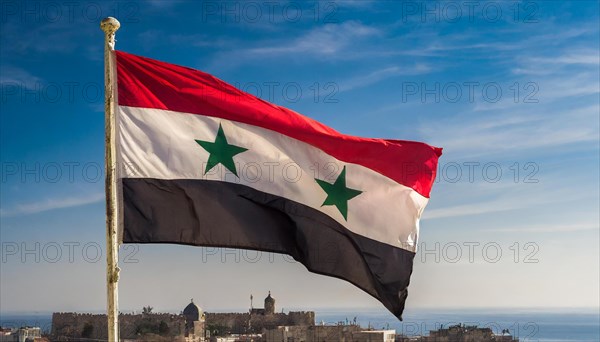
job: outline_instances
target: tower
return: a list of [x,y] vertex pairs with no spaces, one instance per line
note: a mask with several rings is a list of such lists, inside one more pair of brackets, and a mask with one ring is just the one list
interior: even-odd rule
[[265,298],[264,303],[265,314],[267,315],[271,315],[275,313],[275,299],[271,297],[271,293],[269,290],[269,293],[267,297]]
[[190,303],[183,311],[183,315],[185,318],[186,323],[185,326],[185,337],[192,341],[203,341],[204,335],[204,329],[205,317],[203,312],[198,306],[193,303],[193,298]]

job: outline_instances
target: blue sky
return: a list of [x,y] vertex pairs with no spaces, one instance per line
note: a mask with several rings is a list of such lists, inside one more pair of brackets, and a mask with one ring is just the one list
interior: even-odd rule
[[[597,1],[553,1],[393,2],[348,1],[296,2],[129,1],[111,2],[20,2],[2,1],[0,56],[1,222],[2,257],[0,299],[2,312],[27,311],[101,311],[105,306],[104,252],[103,141],[103,34],[99,28],[100,18],[115,15],[123,25],[117,34],[117,49],[203,70],[265,99],[301,112],[347,134],[421,141],[444,148],[440,173],[421,223],[420,250],[416,256],[407,309],[492,307],[547,308],[599,307],[599,261],[599,10]],[[138,310],[148,304],[160,311],[180,311],[191,297],[207,310],[248,309],[250,293],[259,299],[270,290],[281,308],[359,307],[386,310],[368,295],[340,280],[310,274],[300,265],[278,255],[164,245],[122,247],[120,303],[122,310]]]

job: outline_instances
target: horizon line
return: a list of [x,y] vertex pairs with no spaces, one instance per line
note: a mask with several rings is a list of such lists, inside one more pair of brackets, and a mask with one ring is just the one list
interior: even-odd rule
[[[421,311],[430,312],[436,310],[443,312],[452,311],[475,311],[498,310],[503,311],[500,313],[506,313],[506,311],[515,310],[519,313],[536,313],[541,310],[547,313],[559,313],[564,312],[583,311],[588,312],[594,310],[596,314],[600,315],[600,306],[589,306],[555,307],[547,306],[528,307],[524,306],[504,307],[445,307],[419,307],[410,309],[404,311]],[[312,308],[292,307],[284,312],[311,311],[316,313],[323,312],[329,313],[334,312],[344,312],[353,313],[352,310],[360,312],[382,312],[387,313],[386,308],[368,307],[318,307]],[[37,311],[31,310],[18,310],[0,311],[0,319],[2,316],[21,315],[50,315],[54,313],[70,313],[93,314],[105,314],[107,310],[87,310],[81,309],[76,311],[70,310],[53,311],[41,310]],[[248,311],[237,308],[225,308],[213,310],[206,310],[201,308],[203,312],[212,313],[242,313]],[[142,313],[142,309],[119,309],[120,314]],[[180,314],[184,309],[179,310],[157,311],[152,313],[161,314]]]

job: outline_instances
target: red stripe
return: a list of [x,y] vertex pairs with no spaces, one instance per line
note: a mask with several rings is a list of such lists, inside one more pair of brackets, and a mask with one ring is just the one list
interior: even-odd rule
[[318,122],[286,108],[269,103],[247,93],[243,92],[213,76],[200,71],[139,56],[117,51],[118,93],[119,105],[126,106],[161,109],[216,117],[248,124],[272,130],[314,146],[339,160],[364,166],[380,173],[412,189],[428,198],[435,178],[438,158],[441,154],[442,149],[418,142],[382,139],[361,138],[342,134]]

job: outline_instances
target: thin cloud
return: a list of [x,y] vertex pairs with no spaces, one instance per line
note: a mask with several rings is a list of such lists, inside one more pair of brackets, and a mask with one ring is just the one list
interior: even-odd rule
[[36,86],[42,82],[42,79],[29,73],[28,71],[21,68],[12,66],[2,65],[0,68],[0,84],[5,86],[12,85],[23,87],[27,89],[36,89]]
[[520,208],[520,205],[514,201],[500,200],[495,200],[482,203],[474,204],[469,204],[436,209],[425,210],[423,216],[424,220],[456,217],[477,215],[498,212],[513,210]]
[[175,5],[179,5],[178,4],[183,2],[184,1],[168,0],[170,1],[162,0],[148,0],[144,3],[158,10],[172,9]]
[[[552,76],[557,76],[557,73],[572,74],[574,70],[593,71],[597,71],[600,64],[600,55],[597,50],[591,50],[587,49],[574,51],[569,51],[549,57],[543,57],[533,56],[517,59],[518,66],[512,69],[511,72],[516,75]],[[597,84],[597,77],[594,82]]]
[[[1,27],[3,33],[2,42],[3,49],[10,54],[15,54],[19,55],[55,53],[68,54],[78,49],[77,39],[85,36],[89,36],[92,31],[91,25],[81,25],[76,29],[72,28],[79,23],[69,22],[67,20],[54,23],[45,23],[34,25],[25,29],[18,23],[8,22]],[[77,15],[75,19],[82,20]]]
[[249,49],[247,53],[258,55],[277,55],[288,54],[305,53],[313,55],[335,55],[345,48],[351,45],[357,39],[361,39],[375,35],[379,33],[377,29],[360,23],[355,21],[351,21],[340,24],[328,24],[312,30],[288,44],[278,44],[274,46]]
[[600,56],[597,51],[589,51],[576,54],[571,53],[553,58],[531,58],[529,61],[532,63],[555,64],[570,65],[576,64],[598,66],[600,62]]
[[[494,111],[507,109],[518,110],[528,106],[536,106],[538,103],[543,104],[548,104],[576,98],[583,96],[600,94],[600,85],[597,81],[598,73],[589,72],[585,73],[579,73],[568,76],[562,77],[560,83],[555,77],[542,79],[535,82],[516,82],[521,89],[515,101],[515,91],[506,86],[502,97],[498,102],[484,101],[480,100],[476,102],[473,111],[478,112]],[[512,95],[508,90],[513,91]]]
[[347,21],[339,24],[327,24],[303,31],[294,37],[292,33],[285,35],[285,37],[264,39],[252,42],[238,41],[227,38],[222,40],[228,44],[223,44],[219,52],[213,55],[212,60],[205,69],[212,70],[237,67],[243,64],[262,63],[266,60],[279,60],[290,59],[303,60],[317,58],[321,61],[335,61],[360,59],[364,57],[364,53],[359,52],[369,50],[365,48],[357,48],[371,42],[371,38],[382,35],[383,31],[376,27],[365,25],[357,21]]
[[42,201],[27,203],[18,205],[11,209],[6,210],[4,209],[0,209],[0,217],[10,217],[34,214],[47,211],[81,206],[100,202],[105,199],[105,193],[95,193],[86,196],[76,197],[70,197],[49,199]]
[[600,229],[599,223],[578,223],[576,224],[559,224],[537,225],[532,225],[513,227],[509,227],[490,229],[487,231],[494,232],[505,232],[509,233],[516,232],[544,233],[566,232],[585,231],[592,230],[596,230]]
[[372,7],[376,4],[376,1],[372,0],[346,0],[342,1],[339,1],[335,3],[338,6],[343,7],[347,7],[360,10],[368,9]]
[[512,156],[518,153],[525,153],[535,148],[555,147],[579,143],[588,143],[597,142],[599,132],[597,126],[588,124],[592,122],[597,122],[597,116],[600,108],[597,104],[576,108],[571,110],[555,109],[550,106],[533,105],[526,109],[523,103],[517,108],[509,108],[509,110],[483,115],[476,112],[468,113],[461,118],[456,118],[428,124],[420,128],[420,133],[426,140],[438,146],[444,146],[447,150],[463,157],[508,153]]
[[[471,191],[469,203],[440,208],[424,210],[423,219],[428,220],[447,218],[461,217],[518,210],[522,210],[533,207],[537,207],[554,203],[560,203],[580,200],[584,199],[588,195],[581,193],[573,193],[567,185],[560,187],[547,188],[543,187],[538,188],[534,191],[524,187],[520,184],[515,183],[505,186],[500,186],[490,199],[477,199],[477,192]],[[491,192],[488,190],[482,190],[486,187],[481,186],[481,191]],[[507,187],[514,189],[511,191],[506,191]]]
[[403,67],[394,66],[376,70],[368,74],[362,75],[340,82],[340,91],[347,91],[371,85],[393,77],[408,75],[419,75],[431,72],[432,68],[425,64],[416,64],[411,67]]

